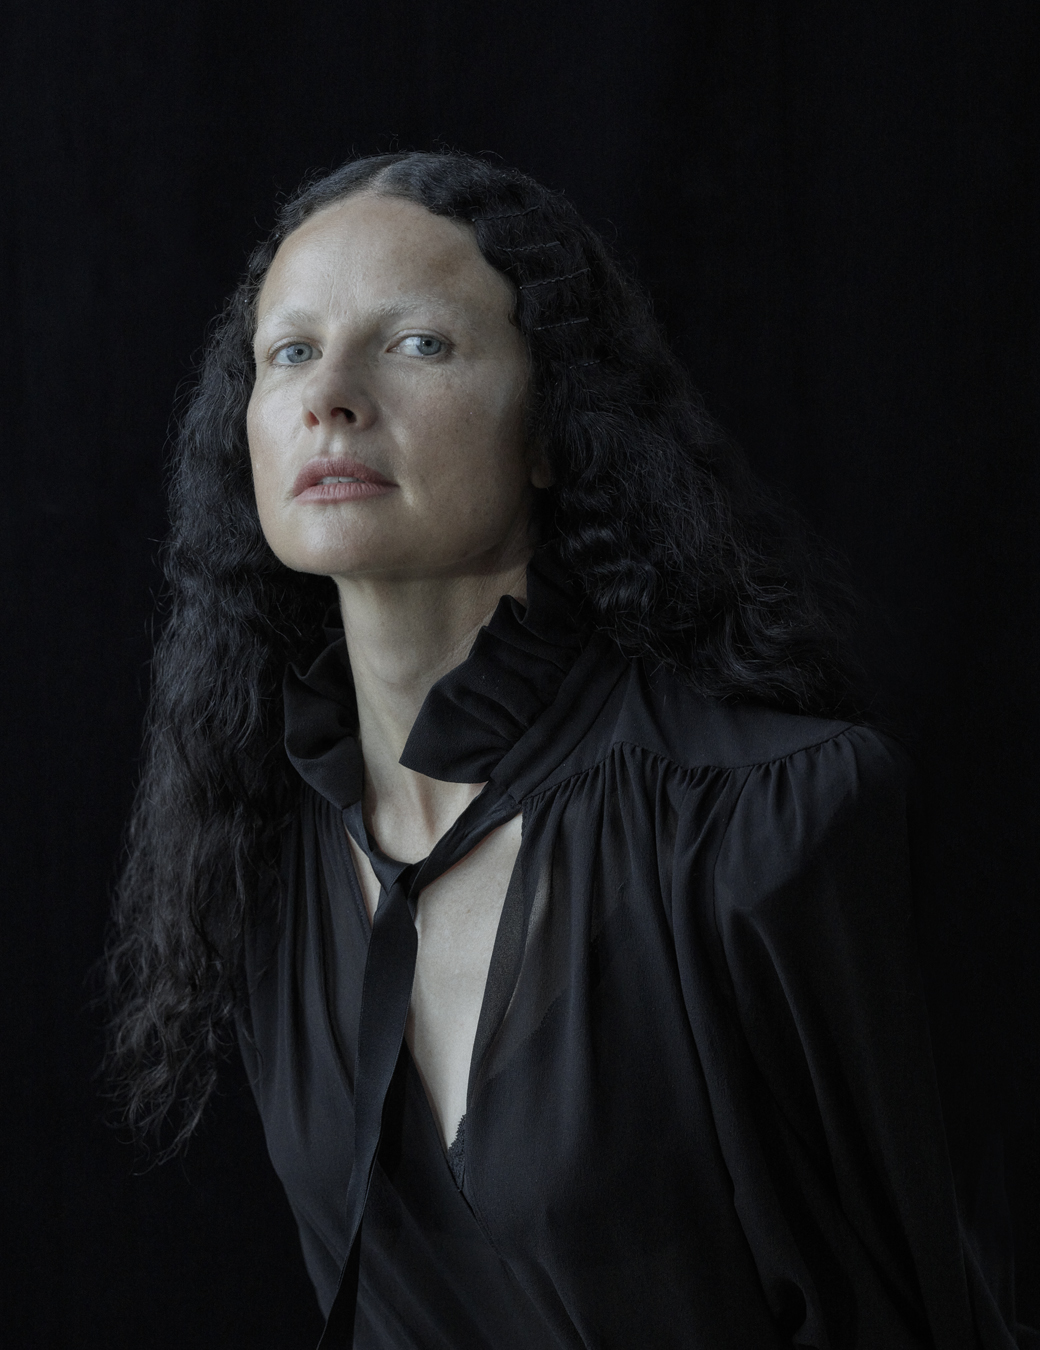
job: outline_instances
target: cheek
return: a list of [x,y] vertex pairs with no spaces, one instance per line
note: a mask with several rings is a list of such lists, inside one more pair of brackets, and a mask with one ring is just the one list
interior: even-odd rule
[[247,413],[246,428],[254,495],[261,529],[269,544],[279,556],[284,528],[279,507],[282,496],[278,466],[278,457],[275,450],[277,443],[268,419],[251,403]]
[[491,390],[479,385],[446,390],[428,401],[416,426],[419,443],[426,442],[428,454],[421,457],[420,473],[428,488],[439,484],[469,498],[480,492],[495,497],[513,492],[517,481],[526,478],[526,458],[522,387],[512,386]]
[[254,397],[247,408],[246,425],[247,441],[255,491],[258,504],[262,511],[265,502],[276,495],[278,457],[276,451],[278,440],[270,409],[263,400]]

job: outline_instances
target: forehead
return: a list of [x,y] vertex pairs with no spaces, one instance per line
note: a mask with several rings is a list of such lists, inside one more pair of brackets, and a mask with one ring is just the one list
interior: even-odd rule
[[394,310],[400,302],[423,298],[475,316],[509,317],[513,295],[509,281],[482,257],[471,226],[436,215],[408,200],[364,193],[326,207],[311,217],[280,245],[260,291],[257,308],[260,325],[285,310],[304,310],[330,317],[359,309]]

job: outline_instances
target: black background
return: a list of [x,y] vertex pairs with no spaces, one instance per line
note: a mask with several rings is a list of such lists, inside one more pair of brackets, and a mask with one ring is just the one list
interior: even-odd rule
[[162,463],[175,394],[189,377],[207,327],[283,191],[354,153],[445,145],[498,155],[568,193],[650,286],[658,311],[714,410],[767,477],[791,490],[821,534],[844,552],[889,655],[873,658],[882,701],[915,735],[923,801],[920,925],[939,1063],[954,1144],[993,1124],[1005,1133],[1020,1255],[1020,1315],[1040,1322],[1040,1186],[1037,1157],[1040,925],[1036,872],[1038,306],[1037,99],[1040,9],[1035,3],[769,3],[753,0],[579,4],[564,0],[237,4],[225,0],[65,5],[53,1],[7,7],[3,23],[2,320],[3,910],[5,1324],[14,1344],[47,1348],[310,1347],[319,1329],[287,1206],[267,1165],[260,1130],[236,1068],[187,1160],[135,1175],[134,1152],[105,1126],[94,1079],[101,1037],[87,998],[133,782],[157,590],[156,542],[163,534]]

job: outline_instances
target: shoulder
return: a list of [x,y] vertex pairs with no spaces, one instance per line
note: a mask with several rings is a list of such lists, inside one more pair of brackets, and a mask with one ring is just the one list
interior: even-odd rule
[[899,744],[875,729],[841,720],[795,715],[753,704],[726,703],[697,694],[679,677],[661,673],[649,676],[633,662],[612,731],[613,742],[636,746],[670,763],[685,776],[693,835],[700,837],[706,805],[722,810],[719,863],[744,878],[743,893],[751,896],[758,888],[753,879],[772,888],[781,878],[797,873],[828,855],[845,866],[905,839],[909,763]]
[[906,774],[905,756],[896,743],[874,729],[845,721],[793,714],[750,703],[724,702],[698,694],[680,676],[661,671],[649,676],[639,662],[633,662],[627,675],[611,738],[617,743],[627,743],[672,761],[677,767],[692,770],[702,768],[746,770],[776,766],[789,774],[811,774],[831,765],[837,771],[843,761],[865,773],[900,777]]
[[794,797],[823,812],[839,810],[841,802],[875,793],[904,798],[908,776],[908,758],[896,742],[873,728],[844,721],[788,713],[759,704],[727,702],[697,693],[682,676],[662,671],[648,672],[640,660],[623,661],[606,702],[590,721],[579,742],[541,784],[549,787],[596,769],[618,753],[644,759],[653,779],[672,779],[676,801],[688,792],[697,798],[740,800],[745,808],[773,813]]

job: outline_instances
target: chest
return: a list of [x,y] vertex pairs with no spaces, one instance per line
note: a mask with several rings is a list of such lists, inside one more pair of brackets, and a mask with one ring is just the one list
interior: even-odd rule
[[[663,897],[674,887],[667,862],[676,850],[667,838],[651,853],[652,824],[675,819],[659,792],[630,797],[622,815],[617,783],[577,780],[525,801],[523,825],[514,817],[420,895],[416,913],[419,953],[408,1028],[409,1073],[416,1086],[413,1114],[403,1117],[395,1097],[380,1163],[393,1187],[416,1184],[418,1213],[431,1171],[456,1186],[442,1153],[465,1112],[465,1197],[486,1217],[503,1249],[529,1250],[573,1232],[585,1249],[595,1235],[630,1262],[632,1253],[667,1213],[680,1226],[714,1208],[707,1198],[719,1177],[732,1190],[724,1168],[717,1174],[712,1114],[687,998],[712,992],[697,973],[686,979]],[[364,859],[352,854],[340,811],[313,797],[306,802],[287,859],[283,918],[253,959],[251,1031],[259,1051],[258,1091],[273,1158],[294,1203],[316,1232],[337,1234],[353,1157],[351,1098],[369,919],[380,894]],[[708,878],[698,845],[687,851],[691,877]],[[695,1025],[716,1024],[700,1009]]]
[[[446,1148],[451,1143],[466,1109],[473,1048],[502,909],[521,843],[521,818],[519,814],[487,835],[468,855],[421,892],[415,914],[418,948],[406,1037]],[[365,854],[350,840],[353,861],[370,920],[379,901],[380,887]]]

